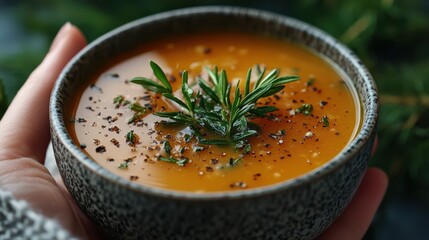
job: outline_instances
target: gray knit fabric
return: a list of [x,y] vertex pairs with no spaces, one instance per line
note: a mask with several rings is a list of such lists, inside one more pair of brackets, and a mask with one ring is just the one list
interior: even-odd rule
[[0,190],[0,240],[7,239],[75,239],[56,222],[36,213],[30,208],[26,202],[17,200],[9,193]]

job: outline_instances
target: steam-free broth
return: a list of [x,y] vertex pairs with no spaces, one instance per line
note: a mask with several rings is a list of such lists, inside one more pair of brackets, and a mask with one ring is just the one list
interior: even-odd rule
[[[199,192],[228,191],[260,187],[285,181],[318,168],[334,157],[353,139],[360,124],[360,107],[354,93],[349,86],[349,80],[327,61],[305,49],[286,42],[270,38],[240,33],[221,32],[217,33],[202,33],[183,36],[174,36],[152,42],[110,61],[90,79],[70,111],[69,131],[76,143],[96,162],[114,173],[139,184],[173,190]],[[142,76],[155,79],[149,64],[150,60],[158,63],[164,70],[174,90],[181,89],[181,75],[184,70],[189,71],[190,85],[196,76],[207,78],[206,67],[225,69],[230,81],[234,83],[239,79],[244,82],[248,68],[257,65],[266,67],[268,71],[278,68],[281,75],[298,75],[300,80],[286,85],[284,90],[274,96],[260,100],[258,104],[275,106],[280,109],[265,118],[253,118],[249,120],[259,125],[259,134],[249,139],[251,151],[240,158],[242,152],[230,147],[198,144],[195,137],[189,140],[190,130],[185,126],[167,127],[160,123],[163,118],[153,115],[153,112],[178,110],[176,105],[130,81],[133,77]],[[166,156],[165,141],[171,145],[171,156],[188,160],[182,163],[161,161],[159,156]],[[305,104],[311,104],[313,110],[307,115],[298,111]],[[147,111],[139,113],[129,107],[134,104],[139,104]],[[134,142],[130,143],[128,136],[133,133]]]

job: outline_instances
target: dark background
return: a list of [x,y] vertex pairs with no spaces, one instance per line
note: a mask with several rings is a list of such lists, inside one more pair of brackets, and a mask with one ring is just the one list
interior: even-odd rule
[[378,84],[381,100],[381,108],[379,126],[380,143],[377,154],[371,161],[371,165],[380,167],[388,173],[390,180],[388,192],[365,239],[429,239],[429,0],[324,0],[278,1],[269,0],[201,1],[181,0],[133,1],[45,0],[23,1],[0,0],[0,118],[26,78],[42,59],[57,31],[67,20],[78,26],[90,41],[120,25],[144,16],[167,10],[199,5],[235,5],[267,10],[291,16],[314,25],[329,33],[354,50],[370,70]]

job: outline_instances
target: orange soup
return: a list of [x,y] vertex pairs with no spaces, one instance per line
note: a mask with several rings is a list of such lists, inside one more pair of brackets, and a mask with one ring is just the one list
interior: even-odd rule
[[[259,187],[279,183],[306,173],[321,166],[334,157],[353,139],[360,124],[360,109],[356,95],[349,86],[349,80],[327,61],[305,49],[279,40],[240,33],[204,33],[168,38],[152,42],[107,63],[105,67],[91,77],[89,85],[82,89],[82,94],[78,96],[70,113],[71,122],[68,126],[69,131],[76,143],[96,162],[116,174],[142,185],[181,191],[203,192],[230,191]],[[189,74],[189,85],[193,86],[197,76],[207,78],[206,68],[218,67],[225,70],[232,85],[245,82],[248,69],[257,66],[266,68],[268,72],[273,69],[278,69],[281,75],[297,75],[301,80],[286,84],[284,89],[274,95],[257,101],[259,106],[271,105],[279,108],[265,117],[251,117],[248,122],[256,124],[258,133],[247,140],[250,147],[245,153],[235,147],[200,144],[187,125],[166,126],[160,122],[167,120],[153,114],[157,112],[178,111],[178,107],[161,96],[130,82],[132,78],[139,76],[156,79],[150,67],[149,61],[155,61],[164,71],[173,88],[173,92],[180,98],[182,71],[187,70]]]

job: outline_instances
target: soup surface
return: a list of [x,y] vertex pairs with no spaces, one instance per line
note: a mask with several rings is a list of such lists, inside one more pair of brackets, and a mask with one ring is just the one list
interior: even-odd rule
[[[81,95],[77,96],[70,113],[69,131],[76,143],[96,162],[118,175],[143,185],[182,191],[203,192],[225,191],[259,187],[277,183],[296,177],[319,167],[337,155],[355,135],[360,123],[360,111],[355,95],[350,91],[348,79],[323,59],[304,49],[283,41],[239,33],[223,33],[203,33],[169,38],[146,44],[133,52],[125,54],[109,62],[90,79],[90,84],[82,89]],[[298,75],[301,80],[286,84],[285,89],[273,96],[261,99],[257,104],[277,106],[278,110],[263,118],[254,118],[249,120],[259,126],[259,134],[248,139],[252,149],[246,154],[228,146],[202,145],[191,135],[188,126],[167,127],[159,123],[165,119],[152,114],[161,111],[178,111],[177,107],[160,95],[149,92],[141,86],[130,82],[133,77],[140,76],[156,79],[149,65],[150,60],[156,62],[165,72],[174,90],[180,89],[183,69],[189,72],[190,84],[197,75],[207,79],[206,67],[225,69],[230,82],[235,83],[240,79],[244,82],[248,69],[256,65],[266,67],[267,71],[278,68],[281,75]],[[303,114],[303,104],[312,105],[311,113]],[[134,105],[143,106],[140,110],[129,108]],[[164,161],[170,154],[172,161]],[[166,141],[171,148],[166,150]],[[130,133],[134,139],[130,143]]]

